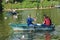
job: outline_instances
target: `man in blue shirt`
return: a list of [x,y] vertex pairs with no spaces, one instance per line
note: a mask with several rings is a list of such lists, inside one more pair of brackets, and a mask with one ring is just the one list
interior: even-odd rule
[[34,17],[33,19],[30,14],[27,19],[27,25],[30,26],[32,25],[33,26]]

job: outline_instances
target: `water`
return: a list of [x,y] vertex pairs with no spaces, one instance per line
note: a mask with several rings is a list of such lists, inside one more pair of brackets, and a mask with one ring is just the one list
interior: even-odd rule
[[[34,33],[25,33],[17,32],[13,34],[13,36],[8,40],[32,40],[36,39],[36,36],[39,40],[38,36],[39,37],[38,33],[37,35],[34,35]],[[41,37],[43,37],[42,34],[41,35],[40,33]]]
[[[52,20],[52,21],[55,25],[60,25],[60,21],[59,23],[60,19],[60,9],[58,8],[54,8],[50,9],[40,9],[39,11],[35,10],[17,10],[18,15],[19,13],[18,18],[14,19],[13,20],[12,16],[8,16],[6,20],[5,19],[6,23],[26,23],[26,19],[29,14],[31,14],[32,17],[37,17],[37,22],[42,23],[43,21],[43,14],[47,14]],[[8,38],[8,40],[41,40],[39,39],[44,40],[44,35],[39,33],[33,33],[35,32],[31,33],[28,33],[23,31],[21,32],[14,32],[13,35]],[[60,27],[58,27],[56,26],[56,32],[55,30],[53,34],[56,33],[54,34],[59,36],[60,34],[60,30],[59,32],[60,28],[59,30]],[[8,13],[6,12],[4,12],[4,14]],[[57,40],[59,38],[55,39]],[[6,18],[6,15],[4,15],[5,16]],[[52,40],[54,40],[53,38]]]
[[[7,39],[12,40],[44,40],[45,38],[45,33],[37,32],[31,31],[33,32],[21,31],[15,31],[12,36],[9,36],[11,37]],[[60,26],[58,27],[57,27],[55,31],[51,33],[50,33],[52,37],[52,39],[50,40],[58,40],[60,37],[60,30],[58,30],[60,27]]]
[[[53,8],[49,9],[45,9],[35,10],[37,9],[33,10],[35,9],[25,10],[17,10],[17,12],[18,14],[16,19],[13,19],[12,16],[7,16],[7,18],[9,22],[13,22],[18,23],[16,22],[21,23],[26,23],[26,19],[29,14],[32,14],[30,15],[34,18],[37,18],[37,22],[42,23],[43,21],[43,14],[47,14],[51,19],[54,24],[56,25],[60,25],[60,21],[59,23],[60,19],[60,8]],[[6,17],[7,12],[8,11],[4,12],[4,16]]]

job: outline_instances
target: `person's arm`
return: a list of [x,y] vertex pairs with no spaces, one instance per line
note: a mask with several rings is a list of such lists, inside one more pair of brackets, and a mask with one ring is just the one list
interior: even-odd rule
[[36,18],[34,18],[34,21],[36,21]]
[[44,18],[43,24],[45,24],[45,20]]
[[45,22],[46,21],[43,21],[43,25]]

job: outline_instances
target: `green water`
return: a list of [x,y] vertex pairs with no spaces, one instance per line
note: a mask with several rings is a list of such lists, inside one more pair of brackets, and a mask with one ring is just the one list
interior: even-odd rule
[[[29,14],[31,14],[32,17],[36,17],[37,18],[37,22],[39,22],[42,23],[43,22],[43,14],[47,14],[51,19],[53,23],[57,25],[60,25],[60,22],[59,21],[60,21],[60,9],[59,8],[52,8],[52,9],[39,9],[39,10],[33,10],[31,9],[31,10],[17,10],[17,12],[19,14],[17,19],[13,19],[12,16],[8,16],[8,18],[5,20],[6,23],[26,23],[26,19]],[[20,33],[18,34],[17,32],[16,34],[13,34],[13,36],[10,39],[8,38],[9,40],[18,40],[19,39],[20,40],[21,37],[22,37],[22,35],[25,35],[26,37],[27,38],[31,36],[32,37],[31,35],[35,35],[33,40],[35,39],[35,40],[37,40],[37,39],[40,40],[40,36],[38,36],[40,33],[39,34],[36,34],[36,35],[33,33],[31,35],[30,34],[25,34],[25,33],[21,34]],[[7,11],[4,12],[4,18],[6,16],[7,13]],[[42,38],[41,39],[45,37],[42,36]],[[16,37],[17,36],[17,38]],[[35,36],[37,36],[35,37]],[[23,31],[24,32],[24,31]],[[29,35],[30,35],[30,36]],[[17,38],[18,38],[18,39]],[[35,39],[36,38],[36,39]],[[44,39],[43,40],[44,40]]]
[[[29,14],[31,14],[32,17],[36,17],[37,18],[37,22],[42,23],[43,21],[43,14],[47,14],[51,19],[54,24],[59,25],[60,25],[60,20],[59,22],[60,18],[60,8],[52,8],[50,9],[45,9],[33,10],[35,9],[31,10],[33,9],[29,10],[17,10],[18,15],[19,14],[17,19],[16,20],[11,17],[13,16],[11,16],[8,18],[9,22],[17,22],[22,23],[26,23],[26,19]],[[8,12],[5,12],[5,16],[6,14]]]
[[[26,32],[22,31],[24,32],[14,32],[14,34],[7,39],[9,40],[45,40],[45,33],[37,32]],[[51,40],[59,40],[60,36],[59,37],[60,32],[57,31],[53,33],[49,33],[51,34]],[[24,36],[24,38],[21,37]],[[57,32],[57,33],[56,34],[56,32]]]

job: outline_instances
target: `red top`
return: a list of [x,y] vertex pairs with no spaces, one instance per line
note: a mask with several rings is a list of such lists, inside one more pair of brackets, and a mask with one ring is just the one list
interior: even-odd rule
[[51,20],[49,18],[45,18],[44,20],[44,24],[48,25],[49,27],[51,24]]

